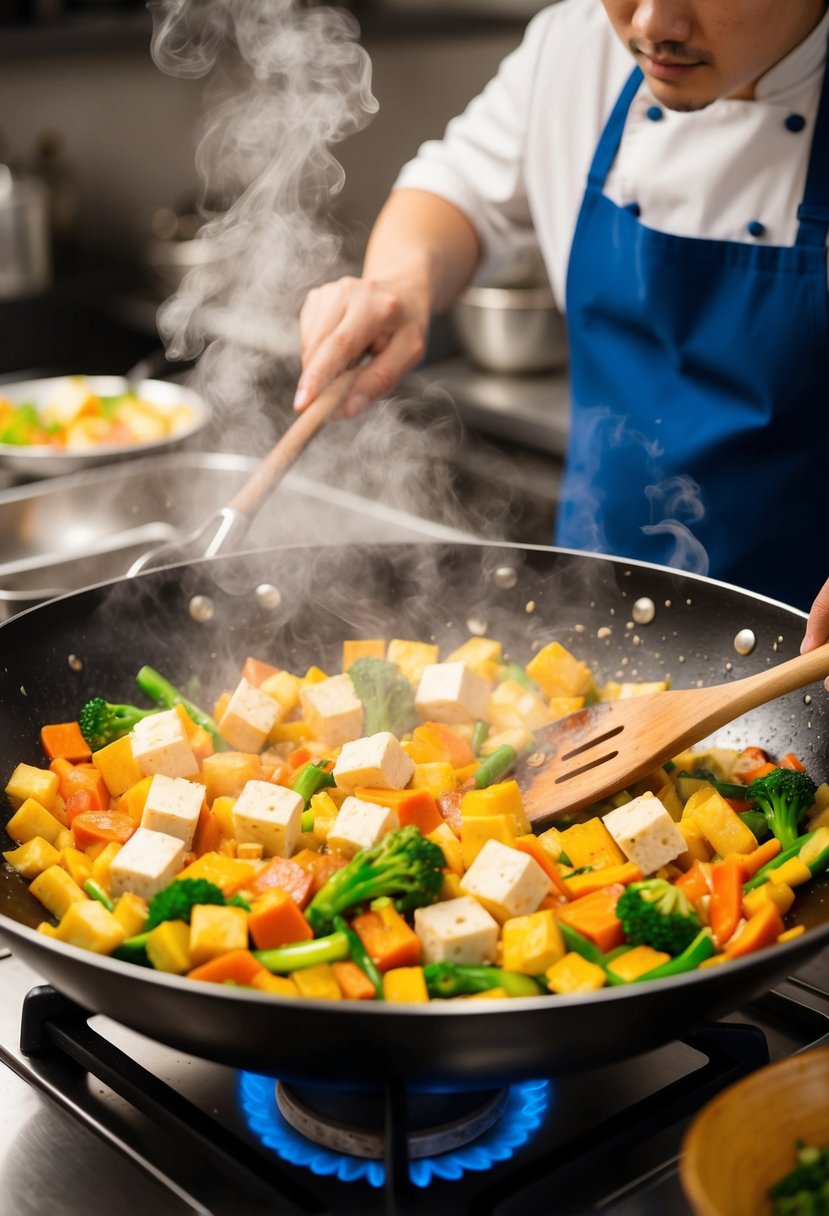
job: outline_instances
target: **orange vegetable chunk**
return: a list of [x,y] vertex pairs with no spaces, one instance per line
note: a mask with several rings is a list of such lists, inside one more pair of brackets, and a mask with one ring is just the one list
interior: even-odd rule
[[420,964],[421,952],[420,940],[401,915],[389,904],[375,911],[369,911],[357,916],[352,923],[368,954],[381,972],[396,968],[414,966]]
[[276,857],[269,860],[247,887],[255,897],[273,888],[278,888],[288,893],[300,909],[304,909],[310,898],[313,884],[313,875],[292,859]]
[[92,810],[76,815],[73,820],[71,828],[77,849],[84,850],[95,844],[115,842],[122,845],[133,835],[137,826],[131,816],[120,812],[100,811]]
[[78,721],[66,723],[44,725],[40,732],[41,742],[44,752],[50,760],[60,757],[74,763],[90,760],[91,750],[83,736]]
[[188,978],[218,983],[232,982],[244,986],[250,986],[254,978],[266,970],[250,951],[245,949],[237,949],[218,956],[191,970],[187,974]]
[[248,918],[248,931],[258,949],[271,949],[290,943],[313,938],[313,931],[295,902],[287,892],[278,888],[268,890],[254,902]]
[[619,884],[615,884],[574,901],[556,911],[556,917],[586,937],[605,953],[614,949],[625,941],[621,922],[616,915],[616,904],[620,895],[625,888]]

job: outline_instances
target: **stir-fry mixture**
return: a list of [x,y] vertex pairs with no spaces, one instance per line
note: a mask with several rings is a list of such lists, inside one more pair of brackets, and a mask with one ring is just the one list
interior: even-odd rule
[[39,931],[62,942],[169,973],[290,997],[425,1002],[435,999],[550,996],[654,980],[732,961],[804,931],[785,921],[800,888],[829,868],[829,785],[816,785],[792,753],[775,760],[758,747],[686,752],[639,784],[574,819],[533,834],[525,814],[515,762],[534,748],[533,731],[595,699],[651,692],[667,684],[596,685],[591,669],[554,640],[524,665],[506,661],[497,640],[473,636],[450,654],[417,640],[345,641],[339,673],[312,667],[301,675],[248,657],[235,687],[222,691],[210,717],[150,667],[135,676],[148,708],[93,699],[80,708],[78,721],[42,727],[43,765],[18,764],[5,789],[14,811],[5,828],[16,845],[2,854],[49,913]]
[[793,1169],[773,1186],[769,1193],[773,1208],[773,1216],[829,1216],[829,1143],[822,1148],[798,1140],[796,1147],[796,1163]]
[[33,402],[14,403],[0,394],[0,444],[19,446],[38,445],[60,450],[77,451],[103,445],[127,445],[157,441],[187,431],[195,421],[192,409],[183,403],[169,409],[128,391],[114,396],[98,396],[85,376],[72,376],[58,382],[50,398],[41,406]]

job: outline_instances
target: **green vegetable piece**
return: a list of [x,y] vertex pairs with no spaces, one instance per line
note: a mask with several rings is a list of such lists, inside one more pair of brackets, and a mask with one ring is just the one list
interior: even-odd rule
[[483,720],[477,720],[474,726],[471,742],[471,749],[476,757],[480,754],[481,749],[489,733],[489,724]]
[[800,825],[807,811],[813,804],[817,786],[806,773],[786,768],[776,768],[764,776],[758,778],[747,787],[749,797],[755,802],[764,815],[771,831],[785,849],[792,845],[797,838]]
[[136,723],[146,717],[158,713],[157,709],[143,709],[127,704],[113,704],[100,697],[95,697],[85,703],[79,714],[79,725],[85,740],[93,751],[98,750],[131,732]]
[[228,902],[220,888],[215,884],[205,879],[180,878],[175,880],[159,892],[149,901],[146,932],[165,921],[174,920],[190,922],[192,908],[197,905],[214,905],[225,906]]
[[334,925],[336,931],[345,933],[348,939],[351,960],[360,968],[374,986],[376,999],[384,1000],[382,976],[375,964],[366,950],[357,932],[347,924],[340,915],[334,917]]
[[619,898],[616,905],[616,914],[621,922],[627,942],[632,946],[647,945],[675,956],[682,954],[696,936],[700,928],[699,918],[683,891],[664,879],[654,878],[629,884]]
[[429,997],[446,999],[483,992],[498,987],[503,988],[510,997],[533,997],[547,994],[548,990],[532,976],[489,965],[455,964],[447,962],[426,964],[423,971]]
[[406,911],[435,902],[442,887],[445,858],[439,846],[424,838],[413,824],[384,835],[375,845],[358,852],[346,866],[335,872],[318,892],[306,909],[306,916],[316,935],[330,931],[334,917],[384,895],[390,896],[399,910]]
[[112,953],[111,957],[140,966],[152,967],[147,955],[146,946],[150,931],[146,930],[139,934],[124,940]]
[[711,931],[708,927],[703,927],[683,952],[665,963],[637,977],[633,982],[647,980],[667,978],[695,970],[705,961],[716,953],[716,949]]
[[83,889],[90,897],[103,905],[108,911],[112,912],[115,906],[115,904],[101,885],[91,877],[83,883]]
[[145,665],[140,669],[135,678],[138,686],[151,700],[173,709],[177,704],[181,704],[191,719],[208,731],[212,738],[215,746],[219,748],[226,746],[214,720],[186,697],[159,673],[151,667]]
[[815,831],[799,836],[789,848],[785,848],[775,857],[765,865],[749,880],[743,886],[744,894],[760,886],[767,881],[770,872],[792,858],[798,856],[802,847],[815,836]]
[[321,789],[335,785],[334,776],[327,769],[329,761],[323,760],[309,762],[300,770],[293,784],[293,790],[302,796],[307,810],[312,796]]
[[315,819],[315,814],[313,810],[307,809],[302,812],[301,821],[301,832],[305,833],[310,832],[313,830]]
[[349,937],[346,933],[338,931],[326,936],[310,940],[287,944],[277,948],[253,951],[254,956],[272,973],[287,973],[313,966],[345,960],[349,957],[350,949]]
[[358,698],[363,706],[363,734],[369,736],[386,730],[399,737],[411,730],[418,720],[414,704],[414,694],[410,684],[397,665],[384,659],[364,657],[353,662],[347,672],[351,680]]
[[504,743],[483,760],[473,775],[473,779],[477,788],[482,789],[498,782],[509,772],[516,762],[518,754],[516,748]]

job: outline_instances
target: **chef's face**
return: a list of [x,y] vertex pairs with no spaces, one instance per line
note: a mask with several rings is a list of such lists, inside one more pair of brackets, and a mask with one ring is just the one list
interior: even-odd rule
[[697,110],[725,97],[752,98],[755,82],[800,43],[818,24],[826,10],[826,0],[602,0],[615,32],[632,53],[644,73],[651,91],[668,109]]

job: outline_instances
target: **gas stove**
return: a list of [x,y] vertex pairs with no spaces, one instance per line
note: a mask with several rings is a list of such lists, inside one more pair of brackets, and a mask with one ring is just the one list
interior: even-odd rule
[[[140,1216],[274,1216],[284,1214],[508,1216],[547,1212],[553,1216],[690,1216],[676,1173],[680,1142],[690,1117],[718,1090],[770,1060],[829,1042],[829,951],[823,951],[795,976],[738,1013],[637,1058],[558,1079],[539,1077],[497,1091],[461,1094],[387,1092],[375,1095],[286,1086],[270,1078],[183,1055],[72,1005],[9,953],[0,957],[0,1100],[6,1121],[0,1147],[0,1215]],[[295,1034],[304,1034],[300,1013]]]

